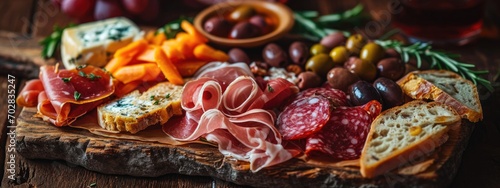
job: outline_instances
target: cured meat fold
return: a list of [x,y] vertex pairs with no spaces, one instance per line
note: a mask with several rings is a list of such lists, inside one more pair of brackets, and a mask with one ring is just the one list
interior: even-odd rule
[[67,70],[59,70],[57,66],[47,66],[41,66],[39,79],[29,81],[24,89],[20,93],[20,97],[17,99],[20,105],[31,107],[37,106],[38,111],[36,116],[57,126],[64,126],[70,124],[78,118],[108,99],[114,93],[115,87],[112,78],[103,70],[99,68],[91,66],[81,67],[77,69]]
[[293,94],[298,92],[298,88],[291,83],[283,79],[271,80],[268,84],[273,90],[262,90],[252,77],[241,76],[230,82],[224,90],[220,81],[212,78],[204,77],[188,82],[184,87],[182,102],[182,107],[185,111],[185,116],[177,118],[173,122],[164,125],[164,131],[169,135],[180,141],[190,141],[204,138],[208,141],[217,143],[220,152],[227,156],[250,162],[250,170],[258,171],[266,167],[281,163],[294,157],[300,151],[286,148],[281,135],[274,125],[276,115],[270,110],[264,108],[268,102],[277,103],[275,98],[286,98]]

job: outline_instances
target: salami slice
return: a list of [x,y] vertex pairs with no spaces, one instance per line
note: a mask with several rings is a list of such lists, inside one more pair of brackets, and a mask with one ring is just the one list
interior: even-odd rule
[[[308,138],[306,144],[306,155],[310,156],[319,155],[323,155],[325,154],[339,160],[346,160],[359,158],[370,128],[371,123],[373,119],[370,113],[364,109],[368,106],[359,106],[355,107],[340,107],[334,110],[328,123],[324,126],[322,130]],[[369,105],[374,107],[372,109],[381,108],[381,104],[377,102],[374,102]]]
[[333,106],[350,106],[348,101],[349,101],[346,94],[342,91],[337,89],[331,88],[326,88],[322,87],[320,88],[313,88],[307,89],[301,92],[297,95],[296,99],[299,99],[318,95],[323,96],[331,100]]
[[330,109],[330,100],[322,96],[313,96],[296,100],[285,108],[283,112],[278,116],[277,123],[278,129],[282,135],[284,140],[295,140],[305,138],[321,130],[323,126],[327,123],[330,117],[331,110]]

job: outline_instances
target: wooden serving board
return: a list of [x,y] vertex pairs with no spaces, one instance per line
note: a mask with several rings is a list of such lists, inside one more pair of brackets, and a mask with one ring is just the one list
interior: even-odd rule
[[404,175],[394,172],[372,179],[361,178],[358,167],[342,167],[308,163],[298,159],[293,159],[281,164],[267,168],[255,173],[251,172],[248,168],[248,163],[225,158],[216,147],[202,144],[192,144],[176,146],[158,143],[111,138],[93,134],[86,130],[67,127],[59,128],[32,116],[36,113],[36,108],[24,108],[19,116],[16,130],[17,134],[17,152],[27,158],[50,159],[58,159],[82,166],[87,169],[107,174],[113,174],[146,177],[156,177],[171,173],[191,175],[210,176],[239,184],[260,187],[354,187],[366,186],[397,187],[439,187],[448,186],[452,180],[460,164],[461,157],[473,129],[471,123],[465,122],[457,129],[450,133],[450,139],[430,157],[433,161],[432,165],[423,172],[413,175]]

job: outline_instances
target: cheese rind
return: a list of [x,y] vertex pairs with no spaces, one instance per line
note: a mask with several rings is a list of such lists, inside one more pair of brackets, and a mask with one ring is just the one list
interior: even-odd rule
[[132,22],[126,18],[118,17],[79,25],[64,30],[62,38],[61,53],[63,63],[66,69],[71,69],[76,67],[79,65],[92,65],[102,67],[113,57],[114,52],[120,48],[125,46],[132,42],[135,37],[139,35],[139,28]]

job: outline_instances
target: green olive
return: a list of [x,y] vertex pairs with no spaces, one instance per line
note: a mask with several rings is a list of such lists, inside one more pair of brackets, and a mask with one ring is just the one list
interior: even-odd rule
[[377,73],[377,69],[375,65],[373,63],[367,62],[358,58],[356,58],[351,61],[346,67],[348,70],[355,74],[363,80],[368,81],[373,81],[376,77]]
[[331,50],[330,54],[329,54],[335,64],[337,64],[341,65],[346,61],[348,60],[349,54],[349,53],[346,47],[344,46],[337,46]]
[[314,44],[310,49],[310,53],[312,56],[320,54],[327,54],[328,52],[328,48],[320,44]]
[[329,70],[330,70],[334,67],[334,63],[333,63],[331,58],[326,54],[320,53],[322,54],[315,55],[310,58],[307,62],[305,66],[306,71],[311,71],[315,73],[322,78],[326,78],[325,77]]
[[345,47],[346,46],[347,50],[348,49],[350,53],[355,54],[359,54],[360,51],[363,46],[365,45],[366,41],[363,36],[359,34],[354,34],[356,35],[352,35],[347,39]]
[[372,42],[370,42],[363,46],[363,47],[360,52],[360,59],[364,60],[364,61],[372,63],[376,63],[380,60],[385,56],[385,52],[384,48],[377,44]]
[[236,22],[238,22],[246,20],[256,14],[256,10],[252,6],[248,5],[241,5],[233,10],[229,15],[228,17],[229,21]]

